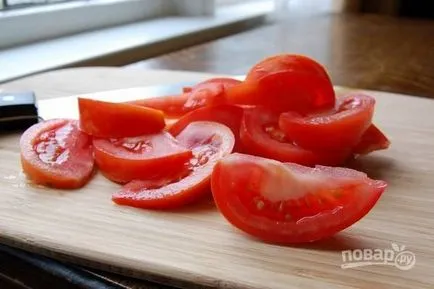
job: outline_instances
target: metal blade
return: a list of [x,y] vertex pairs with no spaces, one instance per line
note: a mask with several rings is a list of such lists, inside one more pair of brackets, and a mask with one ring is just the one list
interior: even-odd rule
[[[182,88],[186,86],[191,86],[198,83],[196,82],[183,82],[181,83],[167,84],[161,85],[123,89],[100,92],[80,95],[80,97],[113,102],[122,102],[148,98],[169,95],[182,94]],[[38,101],[37,105],[38,107],[38,116],[45,120],[56,118],[67,118],[78,119],[79,114],[78,109],[77,96],[69,96],[67,97],[63,97]]]

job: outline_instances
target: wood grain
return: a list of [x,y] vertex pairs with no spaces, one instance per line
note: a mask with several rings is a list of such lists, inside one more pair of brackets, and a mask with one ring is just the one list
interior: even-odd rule
[[[408,19],[366,14],[339,14],[327,13],[308,15],[290,7],[282,20],[275,24],[259,28],[148,60],[139,62],[130,66],[151,69],[164,69],[197,71],[232,74],[244,74],[253,65],[261,59],[270,55],[280,53],[295,53],[304,54],[314,58],[326,66],[335,84],[345,86],[423,96],[434,98],[434,21]],[[315,6],[310,6],[315,13]]]
[[[110,194],[119,187],[107,181],[99,174],[83,189],[75,191],[61,191],[30,185],[20,172],[18,142],[19,134],[1,135],[0,140],[0,182],[2,189],[0,196],[0,241],[44,254],[78,263],[134,276],[187,287],[191,285],[224,288],[431,288],[434,284],[434,251],[432,245],[434,238],[434,203],[433,194],[434,154],[432,147],[434,141],[433,100],[388,93],[370,92],[378,100],[375,121],[392,139],[392,148],[362,158],[352,165],[365,171],[372,177],[381,178],[389,182],[390,186],[372,212],[365,218],[347,230],[326,241],[302,246],[279,246],[263,243],[248,237],[230,226],[216,210],[211,202],[205,202],[182,210],[171,212],[156,212],[117,206],[110,201]],[[391,248],[391,241],[403,245],[416,255],[417,263],[411,270],[402,271],[392,266],[370,266],[344,270],[340,268],[342,261],[341,250],[371,248]],[[177,81],[193,80],[193,75],[176,72],[148,72],[142,71],[143,85],[160,83],[164,80]],[[197,80],[210,76],[195,74]]]

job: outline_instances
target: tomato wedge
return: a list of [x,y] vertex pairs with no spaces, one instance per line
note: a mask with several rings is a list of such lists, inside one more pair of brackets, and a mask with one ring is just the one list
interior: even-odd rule
[[185,163],[188,162],[192,155],[191,151],[183,146],[167,132],[162,133],[126,138],[113,138],[109,139],[95,138],[93,142],[95,154],[95,160],[99,168],[106,177],[114,182],[125,183],[137,179],[158,179],[167,177],[169,178],[182,174],[185,169]]
[[209,192],[209,184],[212,171],[216,162],[231,152],[234,145],[234,137],[230,129],[223,125],[218,123],[208,122],[193,122],[186,127],[177,137],[180,143],[193,151],[194,157],[190,160],[189,165],[190,173],[186,176],[180,179],[176,180],[165,178],[154,181],[133,181],[124,186],[121,190],[112,196],[113,201],[118,204],[142,208],[155,209],[163,209],[176,208],[192,202],[202,197]]
[[367,154],[374,151],[386,149],[390,146],[390,142],[388,138],[382,133],[380,129],[373,124],[371,124],[361,137],[359,143],[354,147],[353,152],[356,154],[362,155]]
[[82,187],[90,179],[93,169],[94,163],[92,153],[91,140],[89,136],[81,132],[78,128],[78,122],[74,120],[64,119],[56,119],[37,123],[25,131],[20,140],[21,156],[21,162],[23,170],[26,174],[34,183],[62,189],[72,189]]
[[199,108],[214,105],[226,103],[225,93],[227,89],[240,83],[240,81],[232,78],[213,78],[202,82],[192,87],[184,87],[182,94],[178,95],[157,97],[133,101],[128,102],[128,103],[137,105],[161,110],[165,113],[166,117],[173,118],[178,118],[189,112]]
[[185,114],[185,113],[189,111],[184,108],[184,105],[188,99],[189,95],[185,93],[178,95],[169,95],[165,96],[148,98],[132,101],[126,102],[130,104],[161,110],[164,113],[166,117],[173,118],[178,118]]
[[226,219],[236,227],[253,236],[269,242],[284,243],[291,243],[310,242],[329,237],[355,223],[369,212],[377,202],[387,185],[384,181],[369,179],[365,173],[345,168],[317,166],[312,168],[294,164],[284,164],[276,161],[253,156],[238,154],[232,154],[217,163],[213,171],[211,185],[213,196],[217,206]]
[[338,151],[310,150],[293,143],[293,141],[287,138],[279,128],[277,124],[279,115],[275,113],[260,107],[245,109],[243,118],[241,123],[240,134],[240,138],[244,152],[255,155],[274,159],[285,162],[293,162],[311,166],[316,164],[331,165],[337,165],[341,164],[347,159],[350,154],[350,149],[345,149]]
[[78,102],[80,115],[80,128],[85,132],[90,135],[98,137],[129,137],[158,132],[162,130],[165,126],[164,115],[161,111],[149,108],[123,103],[114,103],[82,98],[78,98]]
[[281,113],[279,120],[279,126],[286,135],[300,145],[307,148],[314,149],[339,150],[339,149],[353,147],[360,141],[362,135],[371,124],[374,111],[375,99],[367,95],[359,94],[354,94],[339,99],[336,108],[325,113],[304,116],[294,112]]
[[227,90],[227,99],[230,103],[254,105],[262,105],[278,112],[289,111],[295,111],[304,113],[333,108],[335,101],[335,96],[333,87],[331,81],[323,67],[318,63],[311,59],[298,55],[282,54],[264,60],[255,65],[249,73],[244,82]]
[[237,106],[231,105],[219,105],[217,106],[212,106],[208,107],[200,108],[189,113],[184,116],[171,126],[169,130],[168,130],[172,135],[176,136],[189,124],[196,121],[211,121],[220,123],[225,125],[231,129],[235,137],[235,144],[234,151],[238,151],[239,145],[240,145],[239,134],[240,126],[243,113],[243,108]]

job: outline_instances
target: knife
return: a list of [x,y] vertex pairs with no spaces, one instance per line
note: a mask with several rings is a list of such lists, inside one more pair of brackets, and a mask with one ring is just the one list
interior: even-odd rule
[[[181,94],[183,87],[195,85],[198,82],[182,82],[178,83],[159,85],[113,90],[87,94],[79,95],[83,98],[89,98],[97,100],[113,102],[123,102],[169,95],[174,95]],[[69,96],[67,97],[62,97],[37,101],[39,102],[37,104],[39,117],[45,120],[56,118],[67,118],[78,119],[79,115],[78,108],[77,96]]]

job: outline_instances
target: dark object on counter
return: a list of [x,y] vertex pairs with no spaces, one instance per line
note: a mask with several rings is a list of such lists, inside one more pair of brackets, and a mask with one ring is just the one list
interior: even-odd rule
[[35,96],[33,92],[0,92],[0,131],[23,130],[38,122],[38,115]]

